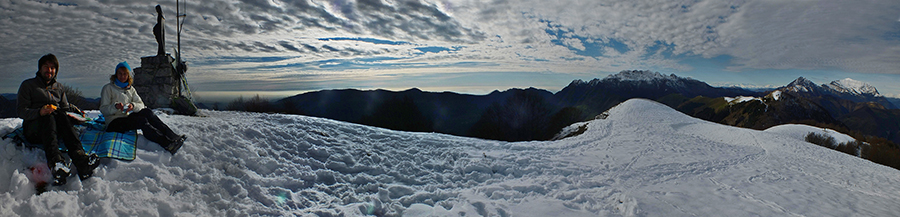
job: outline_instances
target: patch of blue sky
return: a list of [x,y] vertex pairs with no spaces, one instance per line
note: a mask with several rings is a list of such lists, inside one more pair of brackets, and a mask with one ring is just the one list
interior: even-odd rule
[[731,66],[733,57],[729,55],[721,55],[711,58],[704,58],[699,55],[693,55],[684,57],[678,59],[680,63],[687,64],[691,66],[696,69],[693,71],[723,71],[726,67]]
[[451,49],[450,48],[435,46],[431,46],[427,47],[423,47],[413,48],[415,49],[425,53],[438,53],[444,51],[448,51],[448,53]]
[[642,56],[645,57],[649,57],[656,54],[662,55],[663,58],[668,59],[672,58],[673,57],[673,53],[675,46],[674,44],[671,44],[660,41],[655,41],[654,44],[646,49],[646,53]]
[[[618,40],[611,38],[609,38],[607,42],[598,44],[601,45],[605,45],[606,47],[610,47],[619,52],[619,53],[623,53],[627,52],[631,50],[627,45],[623,43]],[[590,44],[594,44],[592,43],[587,43]]]
[[[726,68],[735,66],[732,62],[733,57],[728,55],[722,55],[711,58],[704,58],[698,55],[691,55],[679,58],[679,63],[689,65],[695,69],[682,72],[671,72],[681,77],[689,77],[706,82],[713,86],[747,85],[761,87],[778,87],[786,85],[799,77],[804,77],[813,81],[820,85],[835,80],[841,79],[849,74],[835,70],[776,69],[743,69],[739,71],[730,71]],[[664,74],[671,74],[667,73],[660,71]]]
[[318,38],[318,40],[325,41],[358,41],[371,43],[376,44],[397,45],[406,45],[411,44],[410,42],[402,41],[393,41],[380,39],[370,38],[348,37],[334,37],[330,38]]
[[748,74],[740,72],[734,72],[728,71],[725,69],[731,65],[731,61],[733,57],[726,55],[722,55],[711,58],[705,58],[699,55],[678,55],[677,61],[682,64],[688,65],[693,68],[692,70],[680,72],[673,72],[669,73],[662,71],[660,72],[664,74],[671,74],[673,73],[681,77],[689,77],[712,84],[726,82],[732,82],[740,84],[750,83],[756,85],[762,85],[762,83],[769,83],[774,81],[770,80],[758,80],[754,74]]
[[[604,48],[611,48],[620,53],[624,53],[631,50],[626,44],[613,38],[601,39],[590,38],[571,34],[573,31],[569,29],[555,28],[552,27],[545,30],[545,32],[556,37],[551,42],[557,45],[566,47],[570,50],[574,51],[576,55],[595,57],[600,57],[605,55]],[[570,45],[566,43],[567,39],[577,39],[582,45],[584,49]],[[549,21],[547,26],[550,26]]]
[[426,47],[418,47],[413,49],[418,50],[424,53],[435,53],[444,52],[442,51],[452,52],[460,50],[464,46],[455,46],[448,48],[449,47],[433,46],[430,46]]

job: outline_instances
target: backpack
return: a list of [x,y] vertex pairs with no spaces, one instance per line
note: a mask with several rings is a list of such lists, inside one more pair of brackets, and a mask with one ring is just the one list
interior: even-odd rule
[[197,111],[197,107],[188,99],[182,96],[177,96],[172,99],[171,107],[175,110],[176,114],[189,115],[196,115]]

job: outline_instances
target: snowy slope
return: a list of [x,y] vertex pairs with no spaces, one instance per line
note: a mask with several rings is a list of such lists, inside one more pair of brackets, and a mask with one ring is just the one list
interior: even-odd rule
[[749,96],[739,96],[735,97],[724,97],[724,100],[729,103],[729,105],[744,103],[744,102],[756,100],[764,104],[765,103],[761,98]]
[[[407,133],[301,116],[209,111],[209,117],[160,116],[176,130],[191,135],[184,148],[173,157],[154,144],[142,140],[135,162],[109,161],[98,169],[97,176],[82,183],[75,179],[61,189],[35,196],[30,193],[17,151],[9,141],[0,141],[0,214],[15,216],[51,215],[117,216],[216,216],[273,215],[328,216],[332,215],[477,216],[820,216],[890,216],[898,213],[900,171],[801,141],[788,135],[725,126],[689,117],[656,102],[634,98],[610,110],[608,118],[590,121],[584,134],[558,141],[508,143],[428,133]],[[15,119],[2,119],[0,123],[0,134],[22,123]]]
[[765,130],[767,132],[777,133],[789,136],[789,137],[804,141],[807,135],[812,132],[817,134],[829,136],[835,139],[835,143],[847,143],[856,140],[850,136],[836,131],[831,129],[825,129],[817,127],[807,125],[799,124],[785,124],[783,125],[774,126]]

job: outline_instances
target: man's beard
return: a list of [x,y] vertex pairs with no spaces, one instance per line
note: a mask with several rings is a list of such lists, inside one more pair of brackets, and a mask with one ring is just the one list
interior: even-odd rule
[[52,74],[54,75],[50,77],[46,77],[47,73],[40,73],[40,76],[39,77],[46,83],[47,83],[51,82],[54,78],[56,74]]

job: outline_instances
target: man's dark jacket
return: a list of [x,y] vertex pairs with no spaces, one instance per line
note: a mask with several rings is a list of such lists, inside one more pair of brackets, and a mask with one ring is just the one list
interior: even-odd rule
[[40,109],[47,104],[51,104],[58,107],[57,112],[63,112],[72,110],[74,106],[69,105],[65,94],[60,84],[56,82],[56,76],[50,79],[49,83],[46,83],[44,79],[36,72],[36,77],[23,81],[17,93],[17,115],[24,120],[23,125],[27,125],[32,121],[40,117]]

